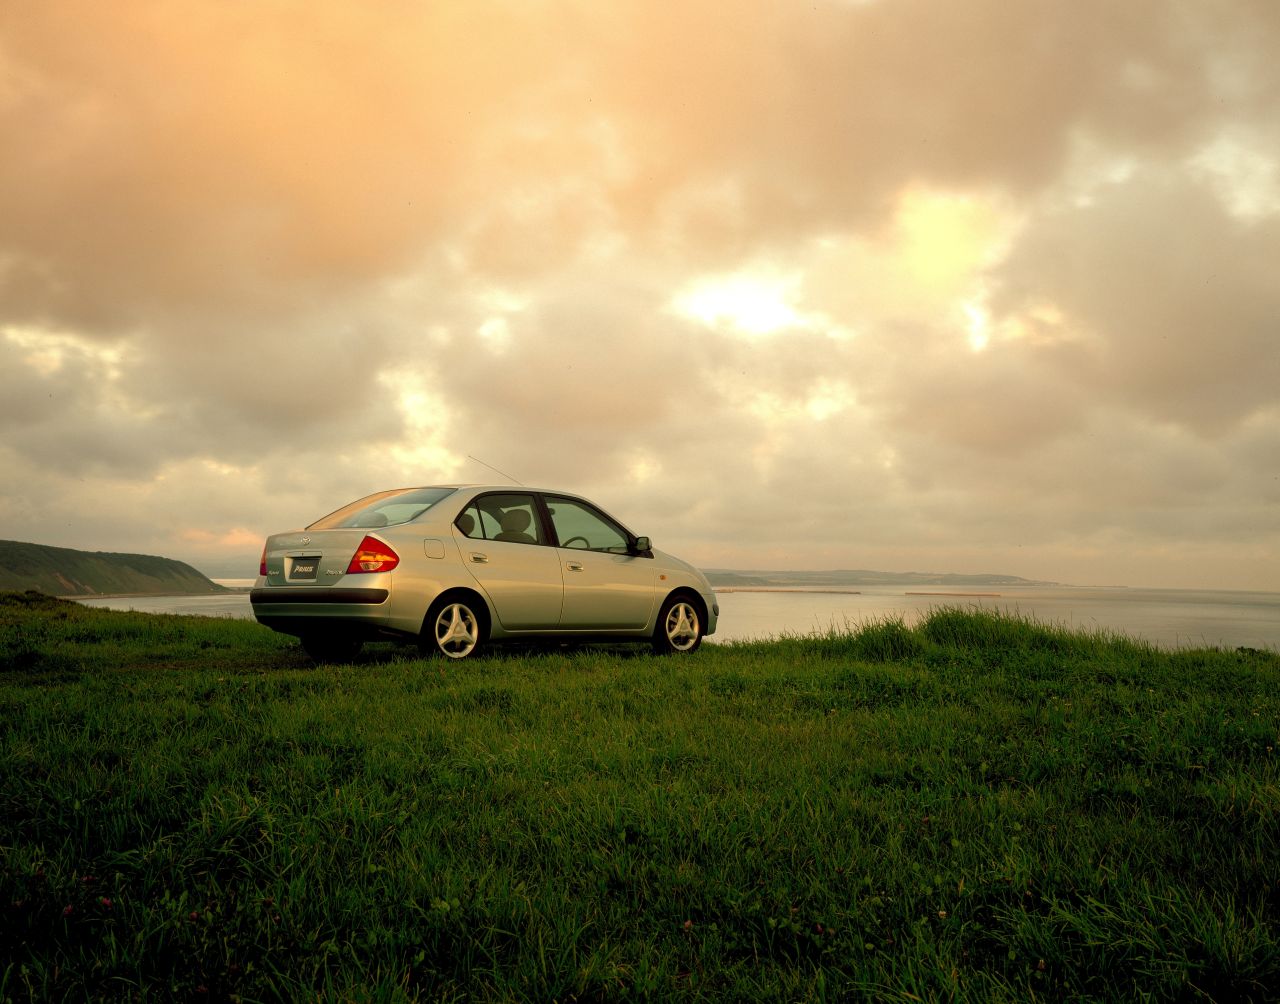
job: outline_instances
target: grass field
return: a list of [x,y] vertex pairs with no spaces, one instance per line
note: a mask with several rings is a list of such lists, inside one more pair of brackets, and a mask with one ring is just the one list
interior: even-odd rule
[[1167,650],[974,610],[938,610],[915,629],[891,622],[763,643],[706,646],[690,659],[660,659],[643,650],[512,652],[461,665],[419,660],[408,650],[371,648],[356,664],[313,668],[292,642],[247,622],[99,611],[28,594],[0,594],[0,1000],[841,1000],[1277,1000],[1280,992],[1280,657],[1272,651]]

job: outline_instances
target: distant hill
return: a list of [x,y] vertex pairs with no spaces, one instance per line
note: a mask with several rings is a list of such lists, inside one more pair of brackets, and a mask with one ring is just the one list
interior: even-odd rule
[[185,563],[162,557],[136,554],[85,551],[28,543],[0,540],[0,590],[34,590],[54,596],[87,596],[107,594],[142,595],[217,593],[228,591]]
[[905,572],[886,572],[866,570],[794,571],[730,570],[704,570],[713,586],[749,588],[786,588],[849,587],[879,585],[993,586],[1042,586],[1055,584],[1002,574],[972,574]]

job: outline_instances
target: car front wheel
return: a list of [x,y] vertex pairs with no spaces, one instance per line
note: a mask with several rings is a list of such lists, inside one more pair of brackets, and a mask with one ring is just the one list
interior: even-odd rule
[[667,599],[660,612],[653,639],[654,650],[659,654],[691,653],[700,646],[705,630],[698,608],[687,598],[676,596]]
[[482,623],[471,601],[454,599],[433,606],[426,619],[420,641],[420,647],[424,654],[441,655],[451,659],[464,659],[474,655],[479,648],[483,639]]

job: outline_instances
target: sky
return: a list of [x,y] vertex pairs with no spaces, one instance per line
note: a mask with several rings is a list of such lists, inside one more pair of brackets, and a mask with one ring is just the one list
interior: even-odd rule
[[167,555],[216,573],[252,576],[265,534],[301,526],[358,497],[390,487],[503,479],[585,494],[662,548],[708,568],[993,572],[1075,584],[1280,590],[1280,46],[1280,5],[1271,0],[684,0],[384,2],[48,1],[0,7],[0,537],[70,547]]

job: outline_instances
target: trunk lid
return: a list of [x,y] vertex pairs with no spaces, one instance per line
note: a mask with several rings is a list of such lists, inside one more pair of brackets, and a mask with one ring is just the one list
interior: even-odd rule
[[266,543],[266,586],[332,586],[344,576],[356,550],[368,534],[368,530],[357,528],[297,531],[274,534],[268,537]]

